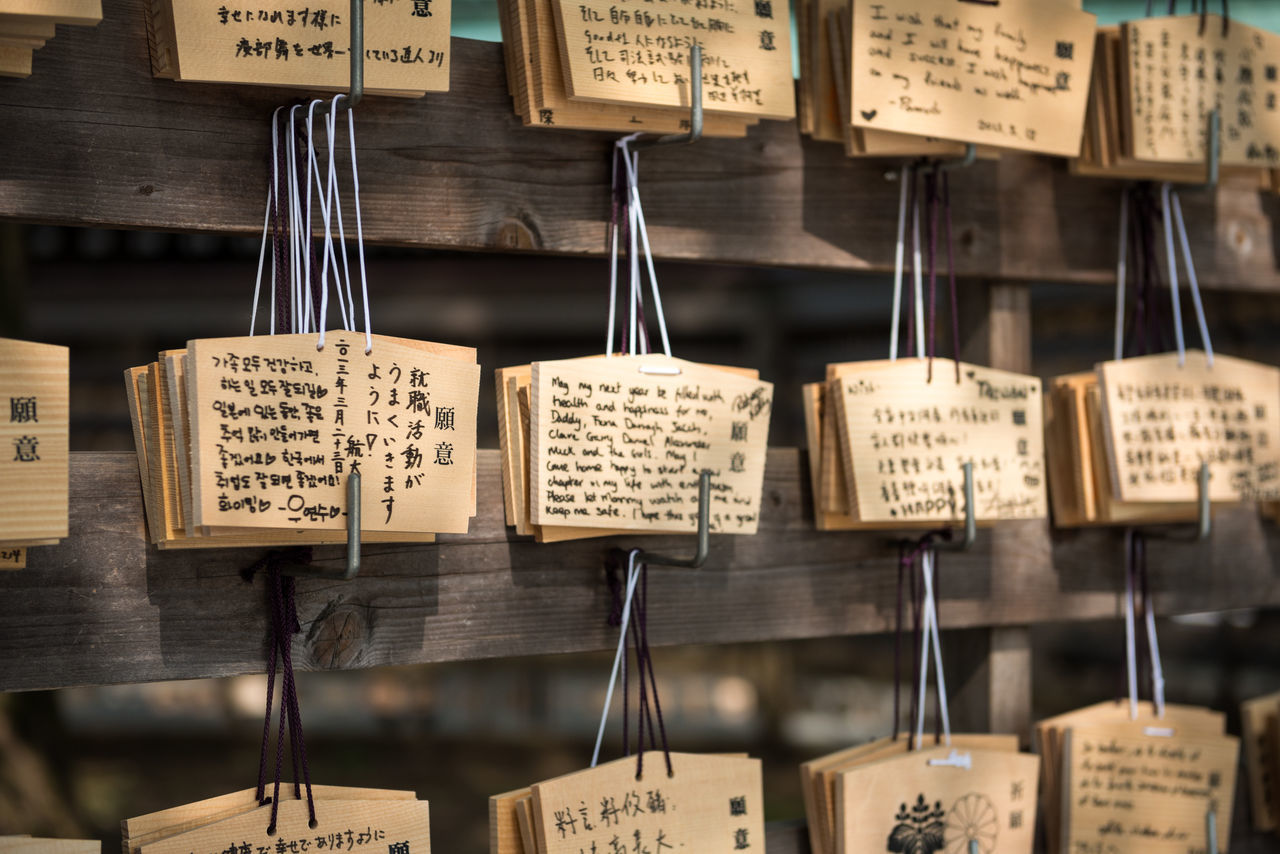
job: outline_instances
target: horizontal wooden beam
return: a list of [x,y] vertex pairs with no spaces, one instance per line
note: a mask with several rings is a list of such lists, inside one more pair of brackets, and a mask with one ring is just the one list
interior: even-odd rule
[[[247,583],[239,573],[262,557],[262,550],[157,551],[146,542],[136,461],[129,453],[75,453],[71,463],[71,536],[61,545],[30,550],[27,570],[0,574],[0,690],[16,690],[231,675],[262,671],[265,612],[261,582]],[[367,546],[360,576],[354,582],[299,581],[298,605],[303,629],[295,644],[295,663],[306,669],[333,669],[604,649],[616,642],[615,631],[605,626],[610,599],[601,562],[608,547],[639,542],[668,552],[691,548],[690,538],[652,537],[540,545],[510,533],[504,524],[497,451],[479,452],[478,514],[468,534],[444,536],[431,546]],[[713,536],[710,562],[700,571],[654,567],[651,573],[651,639],[661,645],[760,641],[888,631],[892,626],[896,596],[896,549],[884,534],[814,532],[801,451],[775,447],[768,456],[760,533],[752,537]],[[1122,548],[1117,531],[1048,532],[1043,522],[1010,524],[998,538],[980,530],[978,548],[940,559],[941,621],[948,628],[1116,617]],[[1280,538],[1250,507],[1216,513],[1214,538],[1209,544],[1152,543],[1151,564],[1159,614],[1280,605],[1280,583],[1270,562]],[[340,547],[317,548],[319,561],[341,562]]]
[[[65,28],[35,56],[32,78],[0,81],[0,109],[6,120],[0,139],[0,217],[44,223],[256,234],[261,230],[271,110],[297,99],[298,91],[177,83],[151,77],[141,0],[104,0],[104,20],[95,28]],[[609,135],[522,127],[508,98],[500,44],[453,39],[452,91],[416,100],[369,98],[356,111],[365,235],[376,243],[470,250],[522,250],[597,255],[605,249]],[[796,267],[883,270],[892,267],[898,185],[886,177],[891,163],[846,159],[839,146],[801,140],[794,123],[763,122],[744,140],[713,140],[645,153],[643,194],[655,252],[666,258]],[[963,275],[1000,279],[1109,283],[1113,278],[1119,183],[1070,176],[1061,160],[1012,155],[953,174],[958,266]],[[1223,188],[1216,197],[1188,192],[1186,210],[1202,282],[1209,287],[1280,290],[1271,218],[1280,200],[1246,189]]]

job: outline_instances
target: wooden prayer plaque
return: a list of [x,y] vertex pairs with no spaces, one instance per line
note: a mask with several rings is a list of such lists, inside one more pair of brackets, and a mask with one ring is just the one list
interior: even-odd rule
[[0,544],[29,540],[61,539],[68,535],[68,483],[69,352],[66,347],[0,338],[0,424]]
[[100,854],[102,847],[101,842],[96,840],[75,840],[44,838],[36,838],[21,836],[0,836],[0,853],[5,854]]
[[935,358],[930,381],[926,360],[904,359],[838,366],[840,394],[836,395],[841,452],[849,488],[851,512],[861,521],[895,525],[958,522],[964,518],[962,464],[971,460],[974,465],[975,517],[980,521],[1039,518],[1047,514],[1041,381],[1035,377],[961,363],[958,384],[953,361]]
[[1198,494],[1198,474],[1202,460],[1210,464],[1210,496],[1212,501],[1266,500],[1280,497],[1280,369],[1217,354],[1211,367],[1202,351],[1188,351],[1182,367],[1173,353],[1106,362],[1099,366],[1107,454],[1116,496],[1122,501],[1175,502],[1196,501]]
[[[350,88],[349,22],[350,4],[344,0],[325,0],[303,4],[238,4],[215,0],[149,0],[153,54],[158,48],[163,56],[152,68],[168,78],[189,81],[301,87],[316,91],[344,91]],[[364,4],[364,77],[367,94],[419,94],[449,89],[451,0],[380,0]]]
[[[1034,845],[1039,757],[1030,754],[993,750],[935,747],[856,767],[838,776],[837,854],[857,854],[875,851],[941,851],[968,854],[973,840],[982,854],[1030,854]],[[966,760],[970,766],[930,765],[931,761]]]
[[197,524],[231,527],[345,529],[347,474],[358,468],[362,476],[362,528],[377,532],[466,532],[472,511],[479,366],[400,344],[375,335],[371,354],[365,354],[365,337],[358,333],[330,332],[321,351],[314,334],[196,340],[188,343],[187,378],[191,421],[193,505]]
[[852,87],[854,126],[1068,156],[1079,154],[1093,58],[1096,18],[1065,3],[1042,0],[1005,0],[997,5],[958,3],[953,0],[909,0],[897,3],[859,1],[853,4]]
[[1119,854],[1180,854],[1206,850],[1206,815],[1211,810],[1216,812],[1219,848],[1225,851],[1229,844],[1239,743],[1234,737],[1182,735],[1167,737],[1142,734],[1141,725],[1127,723],[1070,728],[1065,735],[1061,796],[1062,823],[1060,851],[1102,850]]
[[1135,19],[1123,25],[1125,90],[1131,138],[1131,156],[1149,161],[1201,164],[1205,161],[1209,113],[1217,106],[1221,108],[1221,164],[1273,168],[1280,164],[1280,111],[1275,107],[1280,90],[1277,68],[1280,63],[1280,36],[1233,19],[1224,34],[1222,17],[1209,14],[1202,35],[1200,15],[1189,15]]
[[1271,723],[1280,718],[1280,692],[1245,701],[1241,705],[1242,744],[1248,781],[1252,822],[1254,828],[1261,832],[1272,831],[1277,828],[1276,806],[1279,781],[1275,777],[1274,757],[1280,754],[1280,746],[1272,742]]
[[760,760],[680,753],[672,753],[673,774],[668,776],[662,751],[644,753],[644,775],[637,781],[637,757],[628,757],[534,785],[532,808],[538,842],[545,844],[545,854],[579,854],[584,851],[611,851],[611,839],[618,838],[627,850],[691,852],[717,854],[764,850],[764,809]]
[[702,46],[704,110],[775,119],[792,119],[795,115],[795,85],[792,71],[790,13],[788,0],[710,0],[696,4],[673,0],[553,0],[567,90],[572,99],[650,106],[689,107],[690,49],[695,42]]
[[248,845],[248,850],[293,850],[294,844],[306,840],[311,850],[339,849],[336,839],[341,839],[341,850],[357,854],[430,854],[429,808],[427,802],[410,800],[345,800],[317,801],[317,827],[310,828],[307,801],[281,798],[275,835],[266,834],[272,807],[266,806],[139,847],[139,854],[224,854],[232,840],[237,846]]
[[710,529],[717,533],[753,534],[757,530],[773,390],[772,384],[714,367],[655,355],[539,362],[532,365],[531,478],[531,524],[631,530],[689,532],[696,531],[700,473],[711,470]]
[[17,570],[26,568],[26,548],[20,547],[14,547],[0,546],[0,570]]

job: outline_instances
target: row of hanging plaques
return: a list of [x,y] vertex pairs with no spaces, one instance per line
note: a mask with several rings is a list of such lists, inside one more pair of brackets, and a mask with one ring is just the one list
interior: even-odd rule
[[[689,5],[675,0],[577,3],[566,0],[502,0],[499,5],[508,83],[516,110],[527,126],[660,133],[689,131],[694,73],[699,74],[706,136],[741,137],[761,119],[797,119],[801,131],[817,140],[842,143],[850,156],[957,156],[973,143],[980,157],[997,157],[1005,149],[1069,157],[1077,174],[1194,181],[1204,174],[1209,113],[1217,108],[1222,117],[1221,163],[1273,188],[1280,163],[1280,115],[1274,62],[1279,36],[1219,15],[1197,14],[1141,18],[1102,29],[1077,0],[1008,0],[999,4],[920,0],[904,5],[801,0],[795,4],[801,75],[798,88],[792,79],[790,5],[784,0]],[[353,65],[361,65],[366,94],[413,98],[450,88],[450,0],[394,0],[364,4],[362,56],[351,56],[352,8],[339,0],[299,8],[276,2],[237,4],[213,0],[148,0],[143,4],[153,75],[170,80],[344,91],[350,88]],[[0,0],[0,75],[28,76],[32,53],[53,37],[56,24],[95,25],[102,17],[101,0]],[[702,51],[695,70],[692,47]]]

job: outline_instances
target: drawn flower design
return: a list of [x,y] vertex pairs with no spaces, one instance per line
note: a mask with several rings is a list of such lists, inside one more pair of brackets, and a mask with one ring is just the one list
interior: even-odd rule
[[992,854],[996,849],[999,821],[995,807],[989,798],[982,794],[970,793],[958,799],[947,814],[945,825],[945,854],[970,854],[970,842],[977,841],[980,854]]
[[903,802],[895,818],[896,824],[888,839],[887,850],[896,854],[933,854],[943,848],[945,828],[944,821],[945,815],[940,800],[931,806],[926,801],[923,794],[919,794],[914,805],[909,807]]

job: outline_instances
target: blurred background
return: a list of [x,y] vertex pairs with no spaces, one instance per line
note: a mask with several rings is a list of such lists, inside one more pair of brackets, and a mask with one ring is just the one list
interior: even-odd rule
[[[299,675],[299,691],[314,781],[343,785],[412,788],[432,803],[433,837],[444,854],[487,851],[487,796],[582,767],[589,761],[611,657],[603,653]],[[0,334],[71,346],[72,451],[132,451],[122,372],[194,337],[238,335],[247,332],[258,247],[255,239],[0,224]],[[0,696],[0,831],[100,838],[114,851],[121,819],[254,785],[256,776],[266,677],[246,677]],[[891,731],[894,682],[892,636],[654,650],[670,741],[677,750],[749,751],[765,760],[768,819],[802,818],[797,763]],[[491,368],[600,351],[607,311],[607,266],[604,260],[460,254],[371,248],[369,274],[375,332],[474,345],[484,369],[480,399],[480,447],[497,447]],[[686,359],[753,366],[777,385],[770,445],[803,446],[799,385],[821,377],[827,362],[880,357],[886,349],[890,283],[882,276],[659,263],[673,346]],[[1240,611],[1159,621],[1170,701],[1209,705],[1227,711],[1236,733],[1238,701],[1280,689],[1280,620],[1274,612]],[[1037,719],[1116,695],[1122,687],[1123,629],[1119,620],[1034,627],[1034,705]],[[1111,353],[1111,289],[1045,284],[1033,287],[1034,372],[1046,377],[1088,368]],[[1280,364],[1280,299],[1211,292],[1205,299],[1216,347],[1233,355]],[[944,632],[944,644],[953,656],[975,637],[967,632]],[[621,754],[621,730],[615,711],[605,755]],[[964,281],[960,299],[979,287]]]

